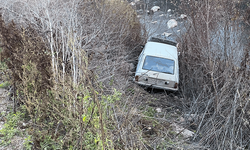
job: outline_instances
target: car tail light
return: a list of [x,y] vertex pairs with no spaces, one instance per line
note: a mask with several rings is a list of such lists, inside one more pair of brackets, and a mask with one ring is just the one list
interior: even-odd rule
[[137,81],[138,83],[139,77],[140,76],[135,76],[135,81]]
[[177,88],[178,87],[178,83],[175,83],[174,88]]

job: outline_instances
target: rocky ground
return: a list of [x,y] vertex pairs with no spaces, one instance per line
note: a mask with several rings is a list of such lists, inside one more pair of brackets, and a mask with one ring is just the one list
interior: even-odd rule
[[186,27],[188,20],[187,16],[184,14],[175,14],[171,12],[171,9],[170,11],[166,13],[162,11],[156,11],[154,14],[150,15],[138,15],[142,24],[145,25],[147,31],[150,39],[150,37],[158,37],[171,40],[173,41],[177,41],[180,36],[186,32]]

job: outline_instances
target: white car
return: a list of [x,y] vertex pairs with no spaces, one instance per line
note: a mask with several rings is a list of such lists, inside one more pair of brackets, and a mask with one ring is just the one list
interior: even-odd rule
[[176,91],[178,90],[179,78],[179,77],[178,54],[176,45],[178,44],[176,43],[171,41],[159,39],[157,38],[151,38],[146,44],[138,59],[138,63],[135,75],[134,82],[138,83],[138,84],[147,86],[148,87],[163,89],[167,90]]

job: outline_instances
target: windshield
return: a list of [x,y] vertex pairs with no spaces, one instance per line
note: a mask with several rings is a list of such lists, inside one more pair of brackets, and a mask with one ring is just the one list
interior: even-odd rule
[[143,66],[143,68],[142,69],[154,71],[165,73],[172,74],[174,74],[174,60],[167,59],[158,57],[150,56],[146,56]]

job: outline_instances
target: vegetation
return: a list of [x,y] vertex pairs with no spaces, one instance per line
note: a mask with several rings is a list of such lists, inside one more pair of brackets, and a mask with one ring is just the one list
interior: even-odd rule
[[10,113],[6,115],[7,114],[1,113],[1,117],[5,116],[5,117],[7,121],[4,125],[2,129],[0,130],[0,134],[2,138],[0,139],[2,140],[0,144],[2,146],[8,145],[9,144],[11,139],[16,135],[21,134],[19,130],[17,129],[18,123],[21,119],[22,118],[22,114],[19,112],[16,114]]
[[[31,2],[5,0],[4,7],[0,3],[0,12],[5,15],[0,16],[1,57],[0,72],[3,71],[6,76],[6,82],[0,84],[0,88],[11,85],[12,98],[14,102],[13,109],[8,115],[2,114],[7,120],[4,126],[0,131],[2,145],[7,146],[14,135],[23,135],[17,128],[22,121],[31,123],[26,128],[24,145],[26,149],[148,149],[180,148],[199,149],[205,148],[216,149],[246,149],[250,147],[250,132],[249,121],[250,117],[249,90],[249,44],[242,49],[240,45],[242,36],[239,31],[245,30],[239,28],[242,22],[242,16],[246,27],[249,28],[250,17],[239,15],[238,8],[249,1],[231,2],[226,4],[226,0],[211,1],[182,0],[179,7],[189,16],[186,26],[187,32],[179,39],[180,83],[181,106],[175,105],[188,114],[195,115],[193,120],[186,119],[188,129],[194,124],[195,135],[188,142],[199,142],[201,146],[192,145],[188,147],[180,134],[172,130],[170,117],[158,113],[154,107],[148,106],[139,107],[139,99],[146,101],[151,98],[153,102],[159,101],[148,94],[144,94],[135,87],[127,87],[129,64],[131,53],[136,53],[139,45],[145,43],[146,38],[140,36],[147,34],[137,18],[137,14],[126,1],[118,0],[83,1],[57,0],[51,1],[43,0]],[[249,4],[243,11],[250,10]],[[249,39],[245,38],[246,43],[250,43]],[[177,115],[181,114],[178,108]],[[176,108],[170,106],[171,110]]]
[[[121,53],[127,54],[126,50],[133,48],[141,43],[140,34],[140,24],[136,17],[135,11],[125,1],[101,1],[94,3],[91,1],[78,1],[74,3],[70,2],[46,3],[42,1],[38,3],[30,3],[28,9],[33,11],[29,19],[23,18],[9,22],[7,18],[0,17],[0,32],[3,51],[1,53],[1,58],[6,64],[11,74],[10,82],[13,86],[14,90],[13,96],[15,100],[14,112],[19,112],[17,105],[24,105],[30,120],[32,124],[27,131],[29,136],[26,139],[24,145],[28,149],[114,149],[128,147],[133,145],[123,144],[124,135],[119,131],[128,128],[119,118],[123,118],[125,114],[120,114],[119,110],[124,106],[117,104],[121,97],[121,93],[112,87],[108,88],[103,86],[108,86],[111,81],[108,79],[118,80],[115,72],[110,78],[103,79],[104,72],[108,70],[107,74],[110,76],[111,68],[117,67],[117,64],[110,63],[120,61],[123,59],[116,56]],[[96,53],[100,60],[107,60],[108,67],[102,68],[103,62],[96,63]],[[37,16],[36,11],[41,11],[45,12]],[[11,135],[6,137],[11,138],[15,132],[10,131]],[[19,13],[25,14],[30,12],[23,11]],[[34,19],[35,23],[31,24],[30,20]],[[118,86],[114,82],[112,86]],[[7,14],[11,17],[14,14]],[[24,20],[24,24],[19,24]],[[102,56],[105,51],[105,57]],[[16,9],[12,11],[20,11]],[[7,131],[6,127],[3,131]],[[96,70],[97,67],[101,69]]]
[[[183,105],[190,105],[189,110],[189,114],[195,114],[196,118],[197,130],[196,135],[193,139],[201,142],[205,145],[209,145],[210,149],[235,149],[249,145],[249,139],[250,135],[249,124],[245,122],[249,117],[248,111],[250,107],[249,102],[249,88],[250,84],[248,75],[250,70],[245,64],[249,64],[249,41],[243,31],[247,31],[249,24],[245,24],[245,28],[241,26],[243,21],[240,17],[237,9],[238,3],[224,0],[216,1],[207,0],[203,2],[190,1],[190,8],[183,7],[186,13],[190,16],[191,20],[186,34],[181,38],[180,47],[181,54],[179,58],[180,62],[180,72],[181,92],[185,98],[190,99],[187,103],[183,103]],[[184,0],[183,3],[188,2]],[[200,134],[204,136],[197,136]],[[191,8],[192,12],[189,11]]]
[[0,84],[0,88],[5,88],[9,86],[10,85],[8,81],[4,82]]

